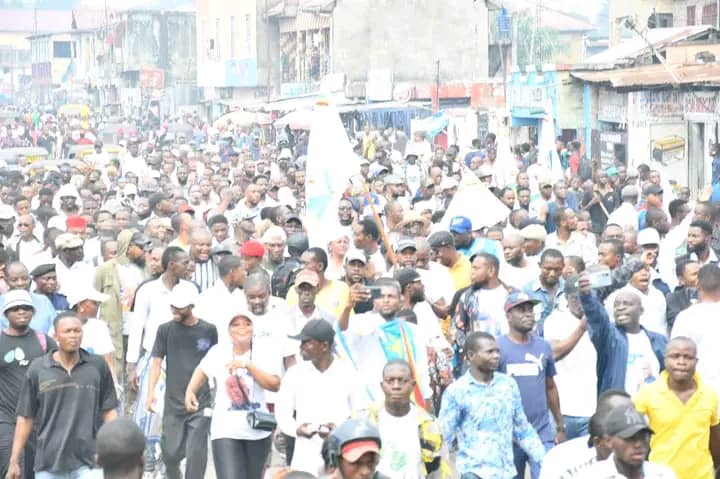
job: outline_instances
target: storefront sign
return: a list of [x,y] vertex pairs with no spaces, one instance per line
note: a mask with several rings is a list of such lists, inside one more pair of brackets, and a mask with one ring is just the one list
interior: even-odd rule
[[627,137],[625,133],[617,132],[601,131],[599,134],[599,144],[601,164],[603,168],[608,168],[615,165],[616,159],[625,164],[627,159],[626,156],[626,147]]
[[684,99],[684,93],[677,91],[639,91],[629,93],[631,107],[637,119],[667,118],[676,117],[682,117],[684,113],[683,101]]
[[627,115],[628,111],[627,102],[627,94],[623,93],[619,93],[613,90],[605,89],[601,89],[599,92],[598,105],[598,120],[606,122],[621,123],[627,123]]
[[144,68],[140,70],[139,79],[139,83],[142,88],[155,89],[162,89],[164,86],[164,70],[156,68]]

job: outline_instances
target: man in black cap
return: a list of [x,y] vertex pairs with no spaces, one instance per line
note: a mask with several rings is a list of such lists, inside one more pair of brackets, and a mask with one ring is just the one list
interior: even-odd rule
[[439,263],[448,268],[456,291],[470,285],[470,275],[471,267],[469,259],[457,250],[453,235],[447,231],[439,231],[432,234],[428,239],[430,246],[435,253]]
[[65,295],[58,292],[58,285],[56,271],[56,267],[54,263],[50,263],[40,265],[33,269],[30,274],[36,285],[35,293],[46,296],[57,312],[61,312],[69,309],[68,301]]
[[[421,276],[418,271],[413,268],[402,268],[395,273],[394,278],[399,282],[401,289],[401,293],[402,309],[409,309],[415,312],[418,326],[426,336],[428,340],[438,341],[444,341],[444,337],[438,319],[434,313],[430,304],[426,297],[424,284]],[[449,344],[443,344],[449,348]]]
[[650,436],[653,432],[649,427],[644,418],[634,407],[625,406],[613,409],[607,416],[605,427],[606,436],[609,436],[612,454],[609,458],[594,465],[586,471],[586,477],[609,478],[614,477],[672,479],[676,477],[672,470],[666,466],[655,463],[651,463],[645,460],[649,451]]
[[98,267],[94,276],[94,288],[108,296],[102,304],[102,318],[109,326],[114,348],[115,373],[120,376],[123,370],[123,359],[130,327],[130,307],[135,293],[140,283],[150,276],[145,264],[146,252],[151,246],[150,238],[137,231],[127,229],[120,232],[117,237],[118,247],[118,255]]
[[288,462],[293,469],[315,474],[322,468],[322,461],[320,453],[323,440],[335,427],[349,417],[352,411],[359,407],[358,397],[354,371],[345,362],[336,360],[333,354],[333,348],[335,333],[331,324],[322,319],[315,319],[308,322],[297,335],[289,338],[300,341],[300,349],[303,361],[288,370],[283,379],[275,406],[275,412],[280,430],[287,435],[297,437],[287,454]]
[[148,198],[149,206],[151,213],[150,218],[157,217],[170,217],[173,213],[173,205],[168,194],[164,193],[154,193]]
[[284,262],[277,267],[273,273],[271,281],[271,287],[273,296],[285,298],[294,281],[295,275],[302,267],[301,256],[309,247],[309,243],[307,235],[301,232],[288,235],[286,246],[290,256],[284,260]]

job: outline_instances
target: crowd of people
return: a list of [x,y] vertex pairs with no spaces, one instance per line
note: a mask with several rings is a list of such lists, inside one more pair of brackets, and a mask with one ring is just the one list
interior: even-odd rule
[[[720,216],[709,187],[692,199],[689,189],[672,185],[648,165],[603,167],[585,157],[582,143],[557,141],[561,172],[545,167],[530,143],[500,156],[494,134],[465,147],[432,145],[424,135],[368,128],[353,144],[364,188],[351,187],[332,207],[332,220],[319,226],[306,216],[307,132],[282,132],[276,143],[264,143],[256,129],[201,127],[191,139],[135,130],[122,140],[128,148],[116,159],[109,159],[95,140],[96,153],[80,163],[59,162],[43,169],[0,169],[0,475],[10,478],[87,479],[140,477],[145,471],[173,479],[206,477],[210,453],[216,478],[329,477],[338,479],[495,478],[713,478],[720,459],[718,396],[720,389],[720,329],[713,318],[720,312]],[[506,216],[498,224],[477,224],[479,205],[452,203],[473,176]],[[97,138],[101,132],[89,130],[81,138]],[[45,130],[31,121],[26,131]]]

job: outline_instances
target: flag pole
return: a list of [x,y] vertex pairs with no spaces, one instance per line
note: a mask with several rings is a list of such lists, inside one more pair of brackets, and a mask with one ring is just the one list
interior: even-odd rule
[[382,221],[375,207],[367,185],[364,185],[363,194],[371,209],[373,218],[380,233],[380,235],[386,250],[387,258],[393,266],[396,266],[397,262],[396,256],[386,232]]

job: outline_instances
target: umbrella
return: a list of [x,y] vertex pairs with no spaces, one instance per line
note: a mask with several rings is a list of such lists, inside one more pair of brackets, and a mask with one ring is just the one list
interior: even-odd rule
[[216,128],[226,127],[229,122],[236,126],[245,127],[250,126],[255,123],[263,125],[272,123],[271,115],[257,112],[250,112],[241,110],[237,110],[226,114],[217,119],[212,125]]
[[284,127],[285,125],[289,125],[291,129],[298,130],[310,130],[312,126],[313,121],[317,114],[315,110],[306,110],[298,110],[291,112],[277,120],[274,123],[276,127]]

